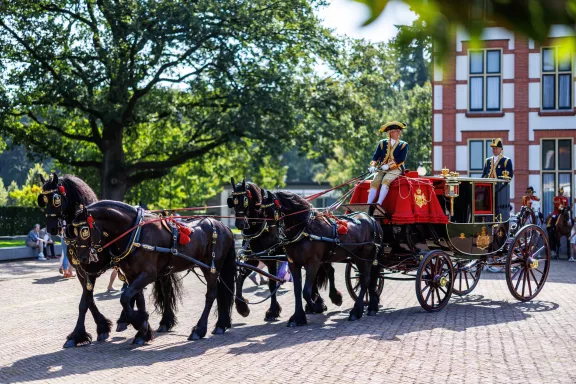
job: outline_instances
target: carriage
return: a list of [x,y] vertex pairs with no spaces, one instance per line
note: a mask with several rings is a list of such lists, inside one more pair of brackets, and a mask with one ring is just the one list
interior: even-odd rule
[[[415,280],[417,300],[426,311],[439,311],[447,305],[452,293],[462,296],[472,292],[477,285],[484,268],[504,268],[508,287],[512,295],[520,301],[529,301],[538,295],[544,286],[550,267],[550,250],[545,232],[535,224],[521,225],[523,221],[521,214],[509,217],[510,197],[508,180],[461,177],[444,169],[442,175],[425,177],[409,172],[405,178],[399,178],[391,185],[389,194],[383,206],[376,209],[374,215],[380,219],[385,234],[383,248],[379,262],[382,268],[379,278],[378,287],[381,292],[385,280]],[[365,204],[370,182],[364,181],[356,186],[349,203],[342,206],[350,211],[366,210],[371,205]],[[345,271],[347,288],[353,298],[357,294],[358,271],[349,263]]]

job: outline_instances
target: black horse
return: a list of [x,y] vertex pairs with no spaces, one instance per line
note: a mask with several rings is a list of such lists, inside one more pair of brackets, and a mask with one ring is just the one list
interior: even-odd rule
[[[350,215],[336,219],[326,214],[316,212],[308,201],[298,195],[282,191],[274,192],[267,191],[262,200],[263,211],[266,218],[276,218],[279,224],[280,239],[288,257],[291,272],[294,280],[295,312],[288,322],[289,327],[307,324],[305,312],[302,306],[302,295],[310,307],[314,307],[313,284],[317,274],[323,263],[349,260],[355,263],[360,273],[361,290],[349,317],[351,321],[362,317],[364,309],[363,299],[368,290],[369,296],[368,315],[375,315],[378,310],[379,298],[375,288],[380,270],[377,260],[383,239],[383,232],[379,223],[372,217],[362,213]],[[338,234],[338,227],[345,225],[337,220],[344,220],[347,229],[346,233]],[[305,267],[306,281],[302,292],[301,267]]]
[[[258,254],[270,273],[277,274],[277,257],[284,254],[283,248],[280,247],[278,225],[271,219],[263,217],[263,209],[268,207],[262,205],[262,195],[267,192],[255,184],[244,180],[236,185],[232,177],[231,181],[233,189],[232,196],[228,200],[228,207],[235,209],[235,226],[242,231],[243,241],[243,246],[239,257],[246,255],[247,259],[242,261],[255,267],[258,263],[258,256],[250,258],[251,255]],[[329,296],[334,304],[340,306],[342,302],[342,295],[335,287],[334,269],[331,264],[327,263],[320,268],[313,290],[314,306],[310,307],[306,304],[306,313],[322,313],[328,309],[318,291],[318,287],[322,287],[330,283]],[[236,309],[244,317],[248,316],[250,312],[246,299],[241,296],[244,282],[251,270],[241,270],[236,283]],[[277,286],[273,280],[269,280],[269,289],[271,293],[271,302],[265,316],[265,321],[274,321],[279,317],[282,309],[277,300],[276,293]],[[269,256],[270,260],[262,259]]]
[[[193,329],[188,340],[196,340],[204,337],[207,331],[207,323],[209,312],[216,298],[218,309],[218,319],[213,334],[221,334],[231,327],[231,311],[234,295],[234,282],[236,274],[234,239],[230,230],[220,222],[209,218],[196,219],[186,223],[172,221],[172,226],[163,224],[155,215],[145,214],[141,208],[137,209],[124,203],[113,201],[100,201],[82,209],[76,214],[73,224],[78,256],[81,262],[86,262],[94,255],[109,254],[114,262],[125,274],[130,283],[129,287],[122,293],[121,301],[127,320],[138,332],[134,340],[134,344],[142,344],[153,339],[146,312],[133,310],[130,303],[135,296],[141,295],[144,287],[164,276],[171,276],[175,273],[186,270],[200,263],[209,268],[201,267],[207,284],[206,302],[203,313],[197,325]],[[118,239],[105,248],[107,242],[118,237],[127,231],[131,234]],[[181,300],[180,290],[175,292],[174,300]]]
[[[64,222],[71,223],[77,210],[81,205],[86,206],[98,201],[96,194],[84,181],[77,177],[70,175],[65,175],[59,178],[54,172],[47,182],[41,175],[41,179],[43,183],[42,192],[38,197],[38,205],[44,209],[47,220],[47,231],[54,235],[58,233]],[[98,260],[94,259],[90,262],[80,263],[76,256],[75,244],[71,242],[68,246],[68,257],[71,263],[76,270],[76,275],[82,286],[83,292],[80,300],[79,315],[75,328],[72,333],[68,335],[64,347],[72,347],[91,343],[92,337],[85,329],[85,318],[87,310],[90,310],[97,326],[97,341],[103,341],[108,338],[111,328],[111,322],[99,312],[93,297],[93,290],[97,278],[111,267],[111,257],[107,254],[99,255]],[[181,283],[171,275],[160,278],[155,283],[153,291],[156,307],[163,313],[158,332],[168,332],[177,322],[175,314],[177,303],[174,297],[181,288]],[[117,332],[127,329],[127,322],[123,310],[117,322]],[[145,297],[141,295],[135,297],[131,305],[137,304],[139,310],[145,311]],[[68,240],[73,234],[66,234]]]

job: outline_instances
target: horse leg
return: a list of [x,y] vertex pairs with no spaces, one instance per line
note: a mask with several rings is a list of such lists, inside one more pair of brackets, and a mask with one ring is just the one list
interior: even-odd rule
[[316,284],[317,280],[316,278],[319,270],[322,266],[321,263],[313,263],[308,265],[306,269],[306,279],[303,292],[303,297],[306,302],[306,307],[311,311],[305,313],[323,313],[327,308],[324,303],[323,300],[318,293],[318,285]]
[[194,326],[192,332],[188,338],[188,340],[198,340],[202,338],[206,335],[207,331],[208,317],[212,306],[217,296],[217,275],[209,272],[205,270],[204,275],[206,279],[207,291],[205,297],[205,306],[201,316],[196,326]]
[[[246,278],[250,275],[252,271],[246,268],[242,268],[240,273],[238,275],[236,283],[236,292],[235,303],[237,312],[243,317],[247,317],[250,313],[250,309],[248,305],[248,300],[242,296],[243,289],[243,285]],[[247,260],[245,263],[253,266],[257,266],[259,261],[255,260]]]
[[103,316],[98,310],[94,302],[93,295],[93,291],[86,288],[86,282],[88,278],[93,287],[95,279],[89,276],[81,276],[77,271],[77,276],[83,290],[79,305],[79,313],[76,325],[73,331],[67,336],[67,340],[63,347],[67,348],[90,344],[92,340],[92,336],[85,330],[85,319],[86,313],[89,308],[97,324],[97,331],[99,335],[99,339],[104,340],[107,338],[110,331],[111,325],[110,321]]
[[[280,315],[282,309],[278,302],[276,293],[277,289],[277,282],[272,279],[268,279],[268,284],[271,295],[270,307],[266,312],[264,321],[276,321]],[[277,261],[266,261],[265,263],[270,274],[275,275],[277,274]]]
[[370,280],[368,289],[369,295],[369,304],[367,312],[367,316],[371,316],[376,315],[379,309],[379,297],[377,291],[377,287],[379,275],[380,275],[381,268],[380,264],[376,266],[372,266],[370,270]]
[[371,262],[358,261],[356,265],[360,273],[360,280],[361,288],[357,298],[354,306],[350,313],[348,321],[354,321],[359,319],[362,317],[364,309],[364,298],[368,288],[370,284],[370,270],[372,266]]
[[234,288],[234,282],[237,275],[235,247],[232,245],[229,249],[223,264],[220,269],[219,276],[217,279],[217,297],[216,297],[218,313],[218,319],[213,334],[221,334],[225,333],[227,329],[231,328],[231,313],[235,295]]
[[[133,344],[142,345],[151,340],[152,340],[152,331],[148,321],[149,316],[145,309],[144,305],[140,306],[140,304],[143,304],[144,298],[142,290],[149,284],[156,280],[155,277],[151,277],[147,274],[143,272],[138,275],[121,295],[120,301],[126,315],[127,322],[132,325],[137,332],[133,341]],[[134,302],[134,298],[139,307],[139,311],[135,311],[132,306]]]
[[324,265],[327,270],[329,282],[329,296],[333,304],[340,306],[342,305],[343,301],[342,293],[336,289],[335,282],[335,270],[331,263]]
[[307,324],[306,315],[302,306],[302,285],[301,266],[291,262],[289,265],[291,273],[293,280],[295,300],[295,312],[290,318],[288,323],[288,327],[293,327]]
[[[125,331],[128,327],[128,323],[126,314],[124,310],[122,310],[117,322],[116,332],[121,332]],[[136,300],[136,296],[131,299],[130,305],[133,309],[134,308]]]

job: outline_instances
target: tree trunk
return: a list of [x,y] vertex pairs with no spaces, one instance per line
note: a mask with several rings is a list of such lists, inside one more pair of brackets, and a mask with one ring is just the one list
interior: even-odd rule
[[101,172],[101,199],[105,199],[123,201],[127,188],[127,182],[128,176],[126,170],[125,157],[122,144],[122,127],[116,127],[116,129],[111,129],[113,136],[108,139],[103,138],[103,162]]

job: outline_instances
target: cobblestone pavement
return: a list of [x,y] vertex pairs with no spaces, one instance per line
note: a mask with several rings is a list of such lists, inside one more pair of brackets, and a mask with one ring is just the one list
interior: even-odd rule
[[[252,314],[244,319],[234,311],[234,328],[225,334],[194,342],[187,341],[187,337],[200,315],[203,305],[204,288],[193,275],[185,279],[186,296],[178,314],[179,322],[172,333],[159,335],[148,345],[141,347],[130,345],[135,332],[132,328],[122,333],[112,333],[108,341],[73,349],[62,349],[66,336],[74,327],[81,288],[76,279],[64,280],[58,276],[56,262],[28,262],[0,263],[0,383],[33,381],[66,383],[93,382],[127,383],[144,382],[294,383],[305,382],[466,383],[576,383],[576,263],[555,260],[546,286],[536,301],[525,303],[516,302],[507,290],[504,273],[483,273],[481,282],[472,294],[464,298],[453,298],[447,308],[436,314],[425,313],[418,305],[413,282],[386,282],[381,302],[383,310],[375,317],[365,317],[355,322],[346,321],[352,302],[345,292],[342,266],[337,267],[338,287],[344,294],[344,304],[339,308],[328,302],[328,314],[308,316],[309,325],[293,329],[284,326],[293,309],[292,289],[281,290],[279,300],[284,310],[280,321],[267,324],[263,320],[267,304],[252,307]],[[114,322],[120,313],[119,293],[107,294],[105,290],[109,274],[105,274],[94,287],[97,304],[106,316]],[[265,296],[266,290],[247,281],[246,296],[254,301]],[[95,335],[94,323],[88,314],[86,323],[88,331]],[[152,324],[158,324],[159,315],[152,314]],[[215,316],[210,316],[209,330],[215,325]]]

